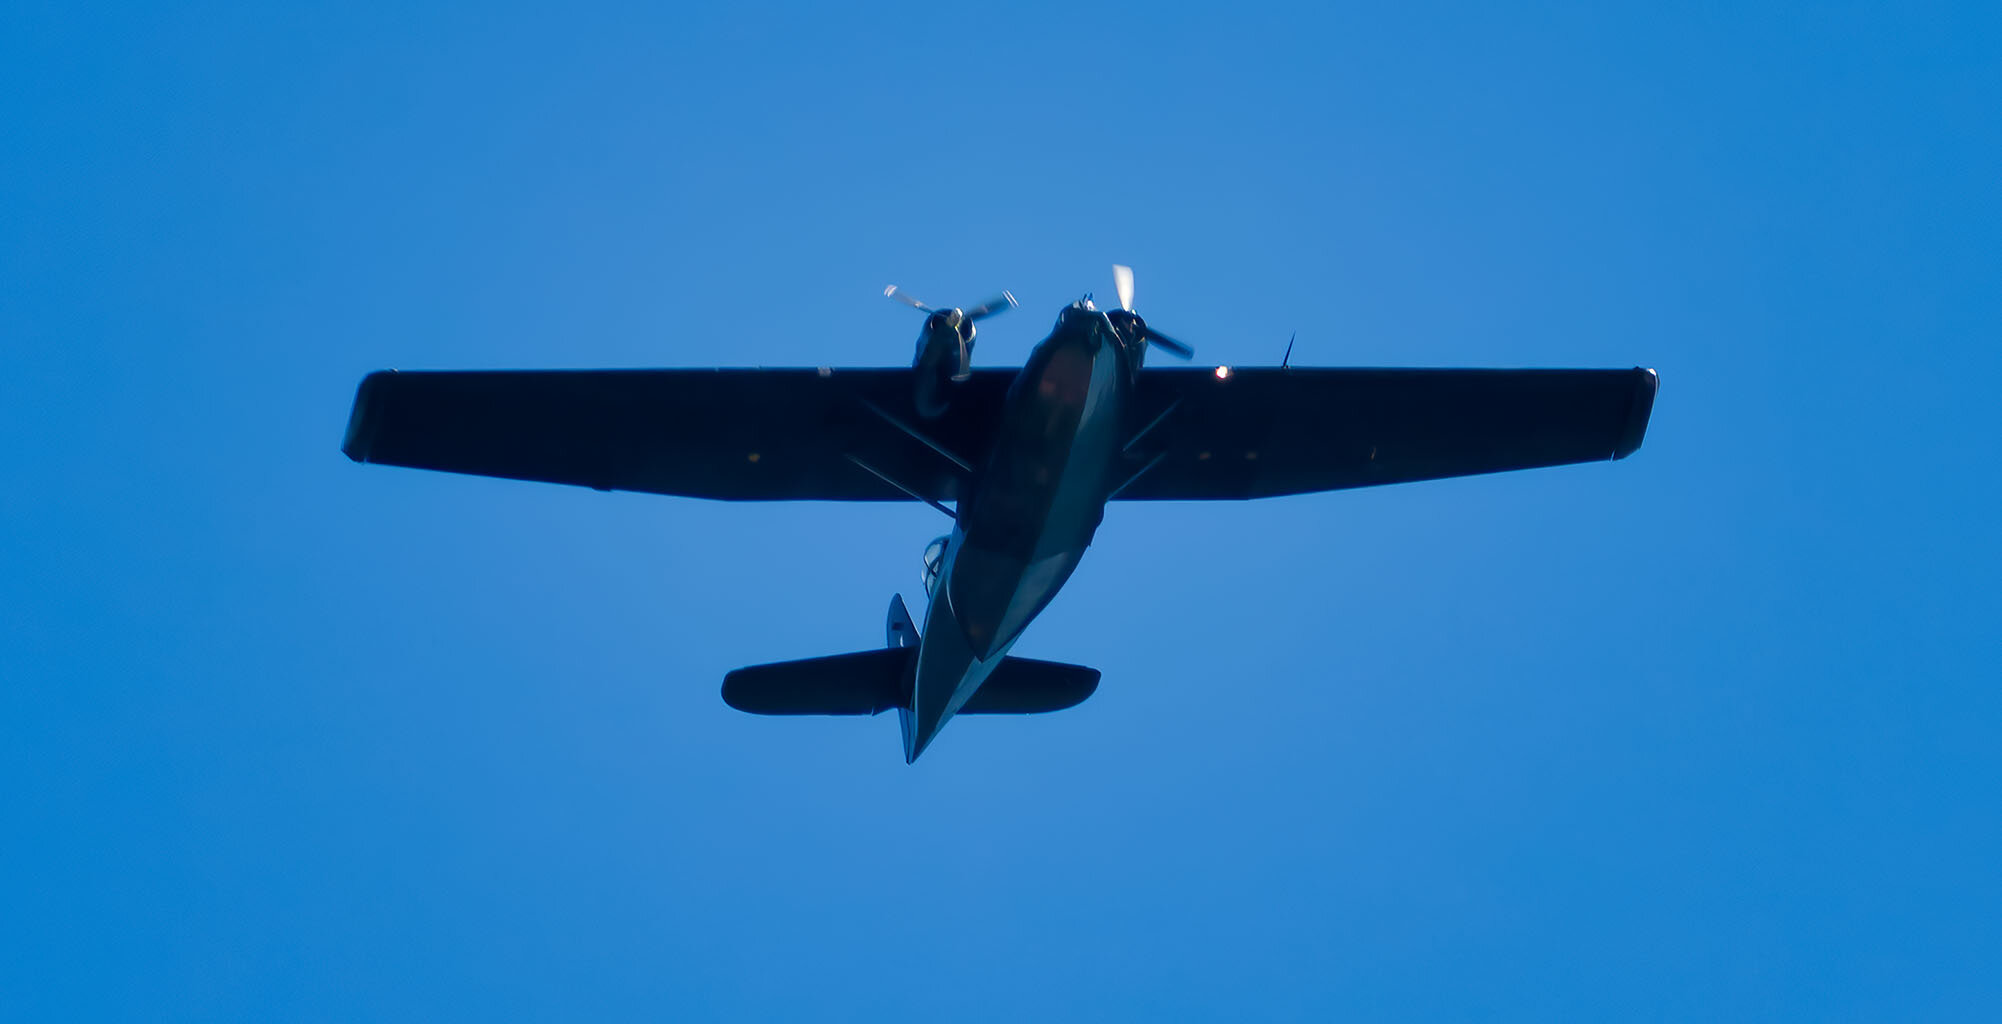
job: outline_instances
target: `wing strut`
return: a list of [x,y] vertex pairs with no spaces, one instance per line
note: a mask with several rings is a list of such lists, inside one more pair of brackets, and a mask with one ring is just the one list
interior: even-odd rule
[[908,495],[929,505],[948,517],[956,520],[956,514],[940,502],[920,493],[852,454],[844,456],[851,462],[884,482]]
[[1166,457],[1168,451],[1164,449],[1156,454],[1115,488],[1111,492],[1105,500],[1109,501],[1118,498],[1120,493],[1137,481]]
[[1122,453],[1131,452],[1136,445],[1167,418],[1183,402],[1180,396],[1171,402],[1152,420],[1132,437],[1122,448]]
[[953,463],[964,473],[971,474],[972,468],[969,463],[927,435],[899,419],[867,399],[856,399],[866,408],[907,435],[919,441]]

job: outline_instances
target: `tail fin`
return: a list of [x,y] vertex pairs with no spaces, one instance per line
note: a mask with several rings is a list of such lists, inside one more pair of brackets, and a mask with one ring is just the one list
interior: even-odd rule
[[[722,690],[724,701],[737,710],[766,715],[872,715],[908,705],[917,652],[916,647],[892,647],[884,649],[747,667],[727,673]],[[1020,714],[1052,712],[1075,706],[1094,694],[1101,673],[1087,667],[1008,656],[1001,663],[962,708],[959,714]]]
[[893,594],[887,615],[886,630],[887,635],[886,642],[889,648],[914,648],[919,645],[920,634],[902,599],[900,594]]

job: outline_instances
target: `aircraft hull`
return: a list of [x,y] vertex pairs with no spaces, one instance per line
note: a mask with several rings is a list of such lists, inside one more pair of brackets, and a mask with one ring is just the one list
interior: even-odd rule
[[1071,576],[1102,519],[1110,469],[1122,443],[1130,377],[1109,327],[1102,317],[1079,317],[1040,344],[1009,392],[999,433],[976,490],[961,507],[923,633],[909,711],[903,715],[906,761],[914,760],[949,719],[971,698],[1023,631]]

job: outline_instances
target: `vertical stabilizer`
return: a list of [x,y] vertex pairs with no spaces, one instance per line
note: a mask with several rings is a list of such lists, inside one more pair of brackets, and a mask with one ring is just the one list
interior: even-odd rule
[[886,628],[886,645],[891,648],[914,648],[919,646],[920,634],[902,599],[900,594],[893,594],[887,613]]
[[[893,594],[887,611],[886,628],[886,644],[892,648],[917,648],[920,643],[920,634],[900,594]],[[907,754],[907,763],[911,762],[912,738],[914,724],[913,714],[910,706],[912,702],[907,698],[897,708],[903,747]]]

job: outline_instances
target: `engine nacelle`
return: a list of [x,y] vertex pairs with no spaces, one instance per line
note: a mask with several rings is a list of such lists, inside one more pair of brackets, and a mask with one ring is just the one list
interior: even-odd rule
[[928,419],[942,415],[948,407],[956,384],[967,379],[971,373],[970,358],[976,332],[975,324],[956,309],[931,313],[919,338],[913,362],[914,376],[914,406],[919,415]]
[[886,297],[927,314],[925,326],[919,337],[913,363],[915,381],[913,403],[918,413],[927,420],[942,415],[949,405],[954,386],[970,378],[972,371],[970,361],[977,321],[1016,306],[1017,302],[1011,293],[1004,291],[986,302],[971,308],[935,309],[893,285],[883,291]]

